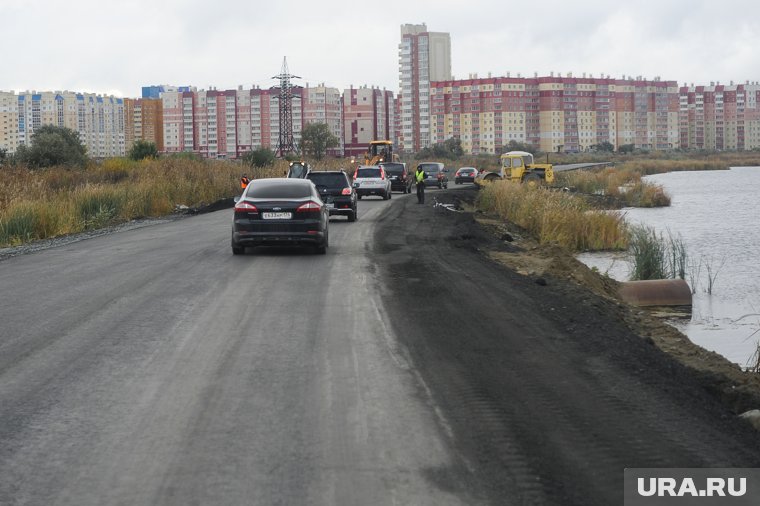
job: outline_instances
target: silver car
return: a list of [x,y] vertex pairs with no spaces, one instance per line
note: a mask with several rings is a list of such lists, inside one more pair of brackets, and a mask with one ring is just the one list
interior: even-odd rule
[[377,195],[386,200],[391,198],[391,182],[384,169],[380,166],[360,166],[354,174],[353,183],[354,188],[359,199],[366,195]]

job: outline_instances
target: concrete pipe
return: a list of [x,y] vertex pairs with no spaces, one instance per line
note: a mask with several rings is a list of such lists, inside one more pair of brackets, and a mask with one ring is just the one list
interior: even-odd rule
[[622,282],[619,291],[620,297],[626,302],[632,305],[639,306],[692,306],[692,296],[691,291],[687,283],[681,279],[662,279],[660,280],[651,280]]

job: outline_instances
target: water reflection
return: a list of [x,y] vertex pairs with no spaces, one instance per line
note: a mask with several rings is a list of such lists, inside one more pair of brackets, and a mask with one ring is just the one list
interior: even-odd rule
[[[673,199],[669,208],[645,209],[634,208],[625,210],[627,221],[653,227],[667,236],[668,232],[682,237],[689,256],[689,273],[686,279],[694,293],[692,318],[685,322],[674,322],[693,342],[723,355],[741,366],[746,366],[760,343],[760,254],[760,207],[757,202],[760,191],[760,167],[747,167],[721,171],[678,172],[649,176],[647,180],[661,184]],[[583,254],[578,256],[581,261],[618,280],[628,280],[632,266],[623,254]],[[707,293],[709,284],[708,265],[714,281],[711,294]]]

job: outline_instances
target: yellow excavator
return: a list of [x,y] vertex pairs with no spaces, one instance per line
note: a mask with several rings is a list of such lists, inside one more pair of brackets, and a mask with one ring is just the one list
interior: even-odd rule
[[393,153],[393,143],[389,140],[374,140],[370,142],[367,152],[365,154],[364,165],[376,165],[383,162],[391,162],[398,161],[398,156]]

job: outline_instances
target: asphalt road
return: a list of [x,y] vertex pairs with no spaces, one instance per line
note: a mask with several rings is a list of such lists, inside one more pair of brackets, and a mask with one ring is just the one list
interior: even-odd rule
[[[617,355],[598,352],[605,345],[596,337],[585,350],[571,333],[524,300],[537,296],[513,273],[495,267],[473,248],[461,247],[462,215],[431,207],[434,199],[457,191],[428,191],[428,206],[416,206],[414,195],[394,194],[393,200],[362,199],[358,222],[331,221],[329,254],[279,249],[232,256],[229,244],[231,212],[227,210],[90,239],[0,261],[0,505],[276,505],[615,504],[622,495],[622,467],[637,464],[758,465],[757,441],[704,394],[668,392]],[[483,300],[505,301],[498,314],[490,306],[478,313]]]

